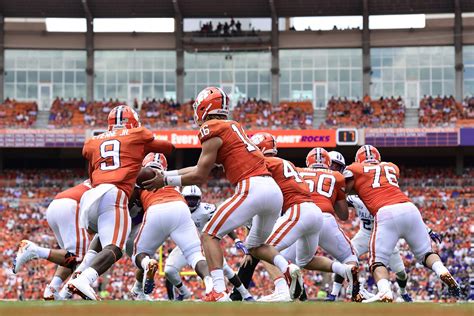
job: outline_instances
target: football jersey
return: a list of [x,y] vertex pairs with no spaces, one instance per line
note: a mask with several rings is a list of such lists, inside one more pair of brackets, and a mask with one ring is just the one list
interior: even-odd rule
[[68,198],[74,200],[78,203],[80,203],[81,198],[84,193],[91,188],[91,185],[89,180],[85,180],[85,181],[73,187],[59,193],[55,196],[55,200],[59,199]]
[[354,178],[354,189],[371,214],[375,216],[379,209],[385,206],[401,203],[409,202],[410,200],[401,190],[398,185],[399,169],[394,163],[381,162],[379,163],[353,163],[346,168],[344,172],[345,178]]
[[347,201],[348,205],[354,208],[356,212],[357,217],[359,217],[360,221],[360,232],[370,235],[372,231],[373,227],[374,218],[360,198],[356,195],[347,195]]
[[194,222],[199,232],[201,233],[205,225],[210,219],[213,215],[216,210],[216,206],[214,204],[204,203],[200,203],[198,207],[191,214],[192,219]]
[[140,199],[144,210],[147,211],[149,207],[153,205],[172,202],[181,201],[186,203],[179,190],[178,187],[167,186],[160,189],[153,192],[153,191],[142,190],[140,194]]
[[283,197],[283,205],[282,209],[283,213],[294,205],[306,202],[313,202],[309,190],[308,186],[298,173],[295,166],[290,161],[275,157],[265,157],[265,162],[268,170],[271,172],[272,176],[282,191]]
[[243,180],[255,176],[270,175],[264,163],[264,157],[260,150],[250,141],[245,132],[239,123],[231,120],[217,120],[213,119],[205,122],[201,127],[199,137],[201,144],[210,139],[216,137],[222,138],[222,145],[217,152],[216,163],[222,165],[227,179],[234,185]]
[[93,137],[87,140],[83,148],[83,155],[89,162],[89,172],[92,186],[95,187],[101,184],[113,184],[126,193],[129,198],[132,191],[144,157],[150,152],[159,152],[167,155],[171,153],[173,146],[170,142],[155,139],[153,133],[144,127],[129,129],[121,129],[110,131],[104,133]]
[[318,169],[308,168],[296,168],[302,178],[308,184],[311,194],[312,200],[322,211],[322,212],[334,214],[334,205],[336,201],[345,199],[345,181],[344,177],[341,173],[327,169],[317,168]]

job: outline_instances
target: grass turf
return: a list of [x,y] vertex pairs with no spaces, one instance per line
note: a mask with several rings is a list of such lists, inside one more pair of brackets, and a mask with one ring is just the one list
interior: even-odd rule
[[233,316],[286,316],[291,315],[306,316],[423,316],[427,315],[434,316],[474,316],[474,304],[451,304],[429,303],[395,304],[381,304],[330,303],[318,302],[294,303],[236,303],[160,302],[111,301],[97,302],[76,301],[62,302],[53,302],[32,301],[28,302],[0,302],[0,316],[40,316],[44,315],[83,316],[139,316],[143,315],[164,316],[176,316],[185,315],[202,316],[206,315]]

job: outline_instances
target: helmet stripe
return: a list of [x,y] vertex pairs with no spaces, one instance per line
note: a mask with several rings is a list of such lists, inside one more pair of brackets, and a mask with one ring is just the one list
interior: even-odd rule
[[222,89],[220,88],[216,88],[220,91],[222,99],[222,104],[223,108],[227,108],[227,99],[226,95]]
[[123,106],[119,106],[117,109],[116,120],[116,125],[121,125],[122,119]]
[[366,153],[366,159],[371,159],[371,155],[370,146],[368,145],[363,146],[365,147]]

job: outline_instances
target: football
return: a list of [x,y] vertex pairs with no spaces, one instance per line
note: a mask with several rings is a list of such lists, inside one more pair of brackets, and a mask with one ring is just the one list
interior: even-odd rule
[[152,168],[148,167],[144,167],[146,168],[142,168],[139,173],[136,180],[137,185],[141,187],[143,182],[151,179],[155,177],[155,172]]

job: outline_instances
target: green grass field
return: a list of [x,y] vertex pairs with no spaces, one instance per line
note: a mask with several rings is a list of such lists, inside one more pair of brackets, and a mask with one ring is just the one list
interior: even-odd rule
[[211,315],[228,316],[285,316],[292,315],[305,316],[423,316],[427,315],[434,316],[438,315],[447,316],[474,316],[474,304],[444,304],[438,303],[386,304],[327,303],[321,302],[291,303],[226,303],[172,302],[144,302],[122,301],[92,302],[79,301],[59,302],[50,302],[36,301],[34,302],[0,302],[0,315],[19,316],[39,316],[43,315],[78,316],[107,316],[111,315],[118,316],[139,316],[143,315],[166,316],[192,315],[197,316]]

